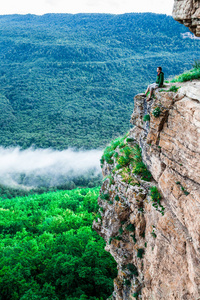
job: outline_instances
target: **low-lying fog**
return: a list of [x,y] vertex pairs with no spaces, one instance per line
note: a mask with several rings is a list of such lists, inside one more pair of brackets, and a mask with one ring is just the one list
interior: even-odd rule
[[73,177],[84,175],[89,172],[93,172],[93,174],[97,175],[101,173],[100,164],[100,159],[103,152],[99,150],[77,151],[70,149],[61,151],[50,149],[36,149],[30,148],[22,151],[20,148],[6,148],[0,147],[0,184],[6,185],[12,187],[27,187],[31,188],[41,186],[43,181],[47,186],[58,186],[59,184],[63,184],[66,179],[75,178]]

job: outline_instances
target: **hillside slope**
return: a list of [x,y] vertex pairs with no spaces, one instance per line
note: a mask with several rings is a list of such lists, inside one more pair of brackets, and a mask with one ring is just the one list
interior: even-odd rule
[[68,147],[87,148],[96,148],[104,145],[111,139],[125,132],[129,127],[127,121],[133,108],[133,96],[144,89],[149,82],[155,80],[157,65],[163,65],[166,78],[182,72],[186,69],[190,69],[194,59],[198,58],[199,48],[199,42],[182,36],[187,30],[168,16],[152,14],[130,14],[118,15],[96,14],[79,14],[75,15],[59,14],[48,14],[43,16],[27,15],[23,16],[19,15],[0,16],[0,61],[1,65],[0,76],[0,92],[7,102],[3,120],[0,125],[0,144],[6,146],[14,146],[18,145],[24,148],[34,145],[37,147],[63,149]]

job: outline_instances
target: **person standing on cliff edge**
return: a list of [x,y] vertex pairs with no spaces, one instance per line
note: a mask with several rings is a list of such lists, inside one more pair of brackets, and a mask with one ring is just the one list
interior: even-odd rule
[[162,69],[163,68],[159,67],[157,69],[157,75],[156,82],[149,85],[148,86],[146,91],[144,95],[143,93],[143,96],[146,97],[148,92],[150,92],[148,97],[147,100],[148,101],[152,100],[151,99],[152,94],[154,90],[163,86],[164,78],[164,72],[163,74]]

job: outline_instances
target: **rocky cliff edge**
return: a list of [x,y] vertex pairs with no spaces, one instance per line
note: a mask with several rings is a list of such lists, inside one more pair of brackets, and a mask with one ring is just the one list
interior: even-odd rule
[[176,0],[174,1],[173,14],[173,18],[179,22],[183,24],[191,30],[195,35],[195,36],[200,37],[200,0]]
[[107,149],[102,159],[102,164],[104,179],[99,198],[100,212],[98,221],[94,222],[94,228],[107,242],[106,250],[112,254],[118,265],[118,276],[114,282],[114,292],[112,298],[119,300],[123,299],[168,300],[176,299],[195,300],[200,299],[200,169],[200,80],[194,80],[189,82],[176,84],[174,88],[167,87],[156,91],[153,101],[147,102],[141,95],[137,95],[134,100],[134,111],[131,118],[131,122],[134,126],[126,136],[113,142]]

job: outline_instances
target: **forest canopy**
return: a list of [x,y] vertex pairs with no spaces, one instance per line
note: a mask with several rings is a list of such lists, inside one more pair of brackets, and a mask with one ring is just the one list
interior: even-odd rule
[[104,250],[105,242],[91,227],[93,220],[98,217],[98,208],[97,199],[99,192],[99,188],[87,189],[78,189],[70,191],[62,191],[3,200],[0,200],[0,299],[5,300],[24,299],[22,300],[38,299],[43,300],[52,299],[71,300],[88,299],[92,300],[103,299],[107,299],[111,294],[113,290],[113,279],[117,276],[116,263],[110,254]]

